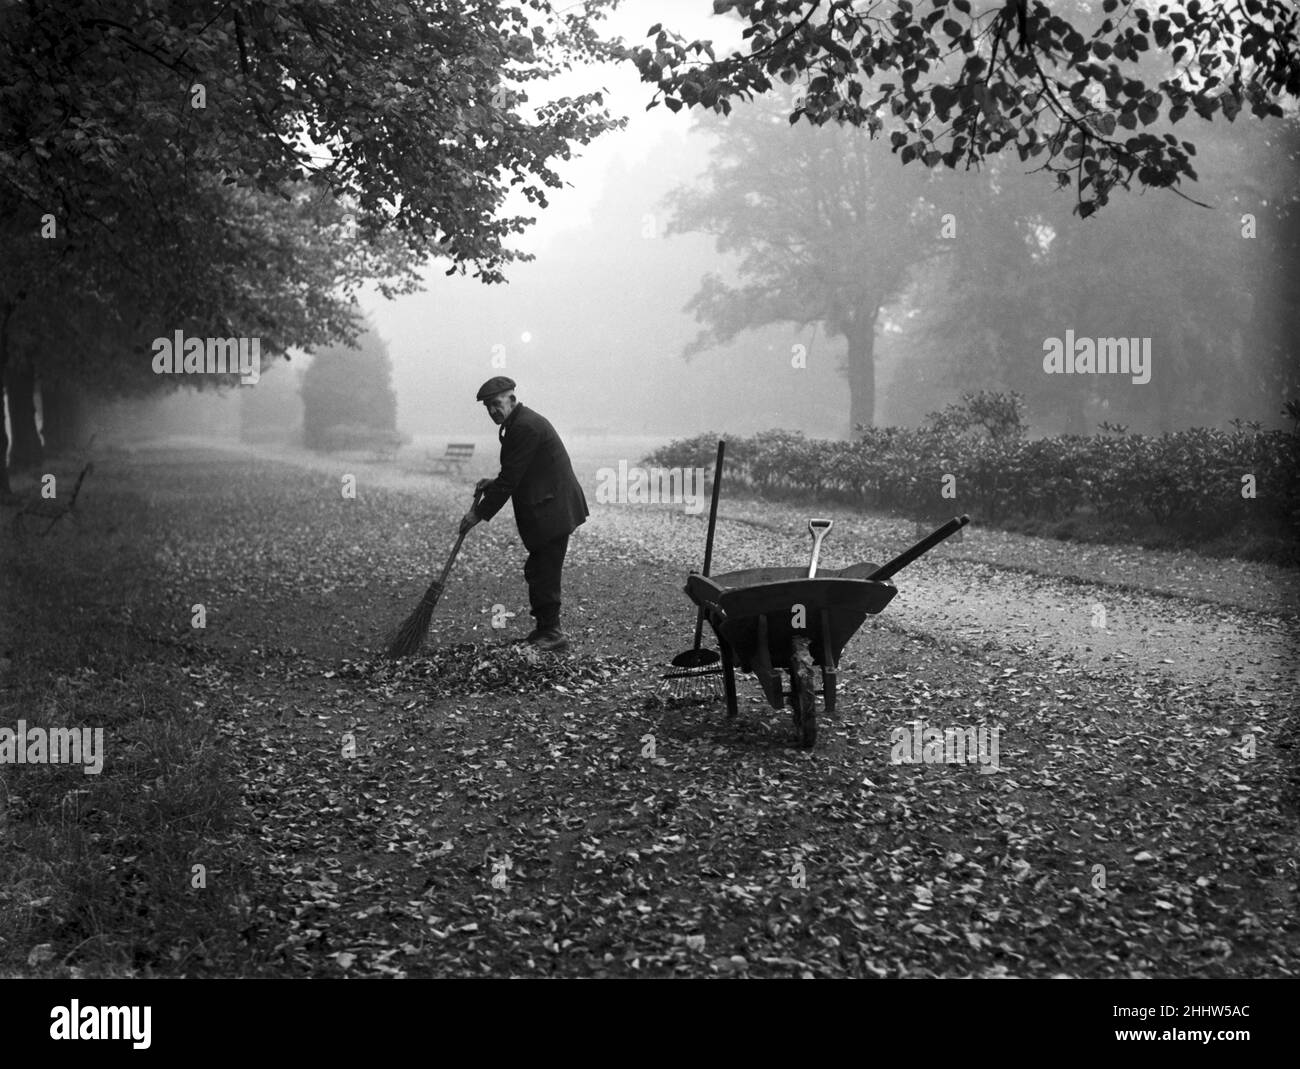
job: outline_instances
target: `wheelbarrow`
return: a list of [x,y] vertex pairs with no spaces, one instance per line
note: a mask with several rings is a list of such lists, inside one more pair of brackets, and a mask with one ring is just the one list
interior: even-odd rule
[[[964,514],[949,521],[882,566],[868,561],[837,570],[818,571],[821,542],[834,524],[830,519],[809,519],[813,543],[809,568],[778,567],[750,569],[714,575],[689,574],[685,591],[702,612],[718,638],[728,718],[737,715],[735,670],[754,673],[771,708],[781,710],[788,699],[801,747],[813,748],[817,735],[817,696],[822,695],[826,713],[835,711],[839,655],[868,615],[879,614],[898,592],[890,579],[900,570],[968,524],[970,518]],[[814,669],[820,667],[822,688],[815,690]],[[782,672],[789,674],[789,690],[785,689]]]

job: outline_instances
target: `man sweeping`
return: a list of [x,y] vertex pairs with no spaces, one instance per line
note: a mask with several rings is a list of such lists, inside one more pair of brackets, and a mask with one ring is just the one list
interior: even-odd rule
[[495,479],[480,480],[475,491],[483,490],[481,500],[464,515],[459,528],[464,533],[481,521],[489,521],[512,497],[517,528],[528,555],[524,570],[535,627],[526,640],[544,652],[564,652],[569,644],[561,629],[561,573],[570,535],[589,515],[586,500],[564,445],[548,420],[516,401],[514,380],[499,375],[485,382],[476,395],[499,430],[501,471]]

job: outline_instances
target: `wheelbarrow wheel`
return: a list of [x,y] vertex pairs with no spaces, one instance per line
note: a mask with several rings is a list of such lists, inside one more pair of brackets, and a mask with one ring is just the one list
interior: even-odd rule
[[805,749],[811,749],[815,744],[817,735],[816,694],[814,682],[814,665],[807,636],[795,635],[792,642],[791,680],[792,684],[791,703],[800,744]]

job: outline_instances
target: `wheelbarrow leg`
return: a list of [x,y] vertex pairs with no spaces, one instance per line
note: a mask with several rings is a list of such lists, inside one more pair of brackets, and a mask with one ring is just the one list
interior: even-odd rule
[[824,608],[820,611],[821,625],[822,653],[822,672],[825,712],[829,714],[835,712],[836,700],[837,666],[834,659],[831,637],[830,614],[828,609]]
[[785,703],[781,678],[773,666],[769,644],[769,626],[766,614],[760,614],[756,620],[757,638],[753,662],[753,668],[769,704],[773,709],[780,710]]
[[720,640],[721,659],[728,720],[735,717],[738,712],[734,656],[728,641]]

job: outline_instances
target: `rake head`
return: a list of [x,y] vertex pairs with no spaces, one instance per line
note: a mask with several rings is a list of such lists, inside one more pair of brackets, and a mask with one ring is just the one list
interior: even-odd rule
[[719,664],[721,657],[717,651],[698,647],[698,645],[675,656],[671,662],[672,670],[661,676],[660,693],[673,700],[697,699],[701,700],[721,696],[720,677],[723,671]]
[[677,701],[690,700],[705,700],[721,697],[723,693],[721,678],[724,670],[719,666],[704,665],[698,667],[678,668],[661,675],[660,694],[669,699]]
[[720,660],[720,654],[716,651],[696,647],[679,654],[670,662],[674,668],[695,670],[718,664]]

